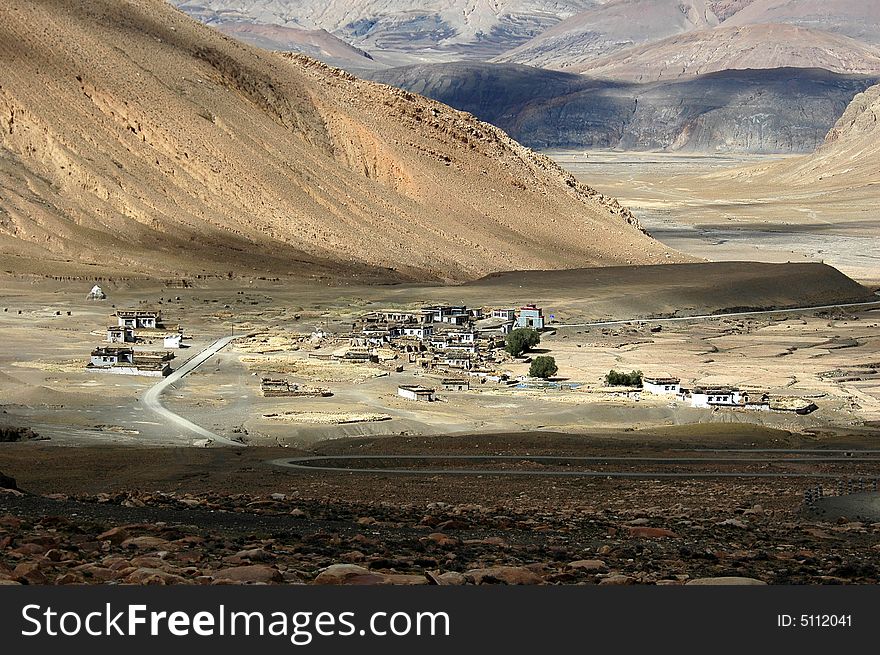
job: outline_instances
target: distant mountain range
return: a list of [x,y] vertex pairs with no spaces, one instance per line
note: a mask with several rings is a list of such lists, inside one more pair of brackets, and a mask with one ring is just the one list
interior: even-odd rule
[[419,61],[449,60],[463,58],[490,58],[526,41],[562,20],[596,4],[598,0],[422,0],[415,2],[408,0],[169,0],[187,13],[212,26],[233,23],[251,22],[312,30],[324,29],[344,40],[375,55],[412,55]]
[[[595,68],[595,60],[617,53],[625,54],[631,49],[693,32],[705,32],[721,28],[761,25],[785,25],[806,28],[809,32],[773,30],[732,33],[747,38],[766,34],[769,40],[764,43],[751,43],[738,49],[742,52],[759,45],[758,52],[750,55],[749,65],[742,64],[735,67],[772,67],[784,64],[770,62],[775,48],[799,49],[805,68],[822,64],[810,52],[812,38],[820,50],[833,40],[832,35],[848,37],[867,45],[880,44],[880,3],[873,0],[611,0],[587,9],[557,24],[521,45],[497,57],[497,61],[561,69],[589,70]],[[715,35],[704,34],[696,40],[679,39],[676,53],[682,62],[690,57],[705,58],[712,55],[691,51],[700,42],[711,41]],[[729,34],[717,34],[727,52],[732,51]],[[766,57],[769,63],[761,64],[760,57]],[[660,57],[669,53],[655,51]]]
[[642,84],[599,79],[576,74],[510,64],[464,62],[410,66],[374,72],[370,78],[439,100],[501,127],[515,138],[533,147],[617,148],[631,150],[663,150],[787,153],[808,152],[816,149],[854,96],[880,80],[880,76],[843,75],[819,69],[728,70],[685,79]]
[[[803,152],[817,147],[854,95],[880,76],[880,0],[426,0],[417,4],[402,0],[170,0],[186,12],[234,36],[263,47],[306,53],[360,75],[424,94],[470,112],[501,127],[529,145],[763,152]],[[556,75],[560,70],[577,76]]]
[[743,69],[763,69],[784,67],[819,68],[839,73],[880,74],[880,49],[841,35],[789,25],[767,24],[719,28],[689,32],[623,51],[571,68],[595,77],[644,82],[684,78],[717,71]]

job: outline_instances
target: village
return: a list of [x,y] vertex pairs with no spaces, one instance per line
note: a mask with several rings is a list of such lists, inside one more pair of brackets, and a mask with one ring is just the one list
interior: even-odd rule
[[[358,316],[349,333],[335,334],[319,329],[310,336],[309,343],[325,352],[308,352],[309,359],[384,367],[389,372],[401,374],[408,370],[423,378],[419,384],[400,383],[396,394],[403,399],[420,402],[433,402],[447,398],[448,394],[475,391],[489,392],[568,393],[585,400],[587,393],[637,402],[648,396],[671,399],[699,409],[772,411],[808,414],[818,409],[813,400],[789,396],[774,396],[765,390],[695,386],[691,389],[683,387],[680,378],[667,375],[642,375],[641,370],[624,375],[611,370],[597,388],[593,380],[572,380],[560,372],[553,356],[536,354],[541,335],[555,334],[553,315],[545,317],[543,308],[533,302],[517,307],[469,307],[465,305],[429,305],[413,310],[389,309],[371,311]],[[263,396],[325,397],[333,394],[328,388],[304,386],[281,377],[262,377]],[[518,373],[526,365],[528,372]]]
[[[40,434],[68,443],[220,444],[224,438],[251,444],[312,444],[341,437],[569,431],[584,434],[595,431],[694,430],[707,423],[748,424],[801,433],[824,433],[841,425],[856,427],[880,414],[871,394],[875,384],[871,357],[875,319],[845,313],[785,316],[723,317],[691,322],[664,322],[647,316],[610,325],[594,299],[554,295],[553,290],[421,289],[356,290],[338,299],[274,288],[219,290],[175,286],[123,289],[104,281],[93,297],[88,287],[29,298],[23,292],[0,316],[18,346],[5,354],[5,370],[9,372],[7,411],[19,423],[37,426]],[[181,427],[165,410],[216,437]]]
[[[379,375],[409,371],[421,379],[396,384],[396,395],[405,400],[419,402],[447,401],[450,394],[473,392],[535,394],[569,394],[570,400],[589,400],[585,394],[637,403],[648,397],[665,398],[700,409],[790,412],[807,415],[818,408],[812,400],[786,396],[772,396],[767,391],[732,387],[683,387],[678,376],[609,371],[598,388],[592,380],[573,380],[560,371],[553,356],[536,353],[542,336],[555,334],[554,315],[546,316],[542,307],[532,302],[516,307],[471,307],[464,305],[431,304],[414,309],[381,309],[358,314],[349,331],[331,332],[318,328],[307,339],[313,347],[306,355],[310,360],[379,368]],[[161,310],[145,309],[116,309],[112,316],[117,321],[106,328],[105,342],[93,349],[85,368],[93,372],[163,378],[171,374],[175,351],[186,347],[183,326],[164,323]],[[318,384],[321,380],[291,380],[281,371],[260,372],[260,392],[264,398],[328,398],[334,395],[329,387]],[[338,421],[382,420],[386,415],[341,413]],[[103,290],[96,285],[88,295],[88,300],[106,300]],[[259,344],[262,333],[257,329],[248,337]],[[265,415],[271,417],[297,415],[296,411]],[[307,411],[301,414],[316,416],[321,414]]]

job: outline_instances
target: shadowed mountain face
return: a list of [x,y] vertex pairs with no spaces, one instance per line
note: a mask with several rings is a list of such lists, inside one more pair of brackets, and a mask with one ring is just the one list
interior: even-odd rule
[[576,181],[549,160],[526,149],[499,130],[441,104],[389,87],[365,82],[300,55],[276,55],[247,46],[203,26],[160,0],[7,0],[0,5],[0,258],[8,270],[52,271],[70,262],[133,274],[268,271],[313,275],[375,275],[378,266],[386,277],[466,279],[493,270],[668,260],[667,249],[641,232],[629,212]]
[[[815,152],[805,157],[793,159],[765,167],[744,169],[729,173],[728,177],[741,179],[758,178],[769,184],[783,184],[790,188],[801,188],[813,191],[820,190],[841,191],[846,195],[864,190],[873,201],[870,208],[853,206],[852,211],[863,212],[867,215],[876,216],[876,188],[880,180],[880,85],[876,85],[856,96],[828,134],[824,144]],[[849,202],[841,197],[840,202]]]
[[371,78],[442,101],[501,127],[515,138],[534,147],[566,147],[784,153],[813,151],[820,143],[854,96],[876,82],[878,77],[839,75],[822,70],[786,69],[727,71],[684,80],[649,84],[638,84],[595,79],[582,75],[507,64],[483,64],[466,62],[402,67],[373,73]]
[[253,22],[308,29],[324,29],[358,47],[371,51],[413,53],[421,60],[445,60],[466,57],[492,57],[531,38],[550,26],[594,4],[600,0],[494,0],[490,2],[467,0],[425,0],[415,3],[410,0],[218,0],[170,0],[173,4],[205,23],[215,26],[231,22]]

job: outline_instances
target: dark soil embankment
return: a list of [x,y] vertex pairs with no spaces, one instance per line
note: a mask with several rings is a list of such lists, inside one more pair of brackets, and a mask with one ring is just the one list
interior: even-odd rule
[[698,263],[575,269],[559,271],[517,271],[493,274],[466,285],[471,288],[501,289],[515,288],[521,297],[538,298],[577,295],[583,298],[600,300],[606,296],[615,302],[617,318],[654,317],[691,314],[728,312],[734,309],[765,310],[854,303],[877,299],[869,290],[831,266],[816,263],[704,262]]

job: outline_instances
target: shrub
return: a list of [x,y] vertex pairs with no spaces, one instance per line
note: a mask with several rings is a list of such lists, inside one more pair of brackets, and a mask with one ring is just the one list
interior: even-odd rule
[[505,340],[505,350],[514,357],[518,357],[528,350],[537,346],[540,342],[540,336],[538,332],[531,328],[518,328],[511,331],[507,336]]
[[553,357],[544,355],[535,357],[530,366],[529,372],[529,376],[546,379],[554,375],[558,372],[558,367]]
[[632,371],[629,373],[616,371],[612,369],[605,377],[606,386],[629,386],[642,387],[642,371]]

